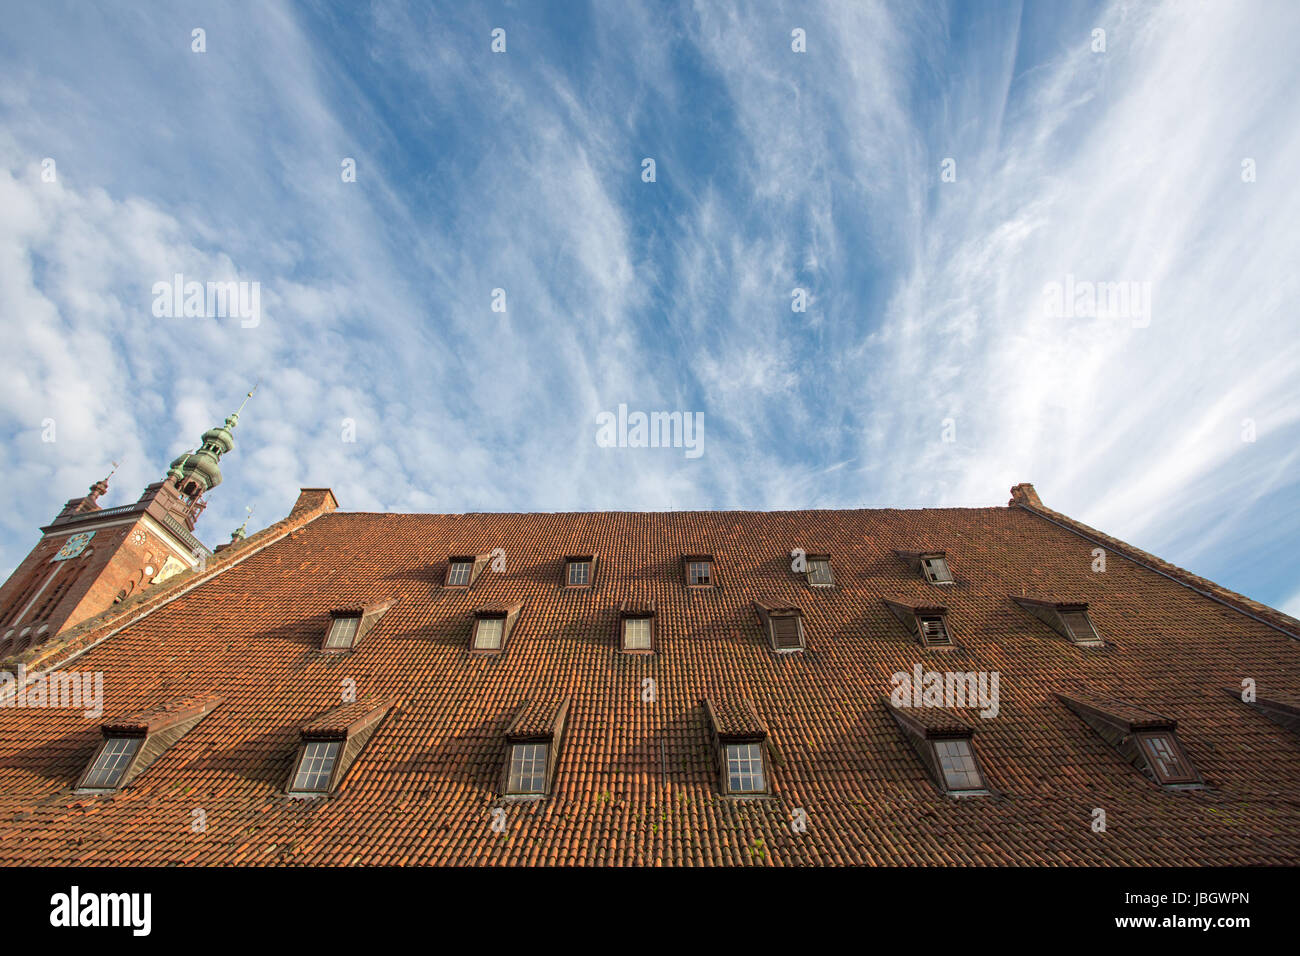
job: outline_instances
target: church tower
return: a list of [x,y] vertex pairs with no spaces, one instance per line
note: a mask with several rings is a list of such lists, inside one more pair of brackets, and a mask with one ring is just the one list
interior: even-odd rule
[[198,518],[206,505],[205,495],[221,483],[220,459],[232,450],[240,409],[203,434],[198,449],[175,458],[163,480],[149,484],[136,503],[102,509],[98,500],[108,491],[108,477],[92,484],[86,497],[70,499],[51,523],[41,528],[42,537],[0,590],[0,659],[26,650],[180,572],[203,567],[212,553],[193,533]]

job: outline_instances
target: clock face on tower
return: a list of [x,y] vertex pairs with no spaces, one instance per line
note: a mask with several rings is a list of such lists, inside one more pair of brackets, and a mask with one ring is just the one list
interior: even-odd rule
[[65,541],[62,547],[52,560],[59,561],[77,557],[84,551],[95,532],[91,531],[72,535]]

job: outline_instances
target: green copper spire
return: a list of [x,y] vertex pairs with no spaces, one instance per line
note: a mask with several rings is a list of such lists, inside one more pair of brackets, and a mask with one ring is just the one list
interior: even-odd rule
[[192,500],[201,497],[221,483],[220,461],[223,455],[231,451],[234,445],[233,430],[238,422],[239,413],[256,390],[255,385],[236,412],[231,413],[225,420],[224,424],[211,428],[202,435],[200,447],[179,457],[172,461],[167,477],[175,481],[183,494]]

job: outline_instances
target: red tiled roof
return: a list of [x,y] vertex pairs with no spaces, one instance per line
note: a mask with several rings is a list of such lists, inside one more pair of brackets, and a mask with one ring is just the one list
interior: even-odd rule
[[344,739],[378,719],[382,719],[394,703],[390,700],[366,699],[343,704],[325,712],[304,724],[301,729],[301,736],[316,739]]
[[1141,730],[1164,729],[1175,729],[1177,724],[1176,720],[1127,702],[1111,698],[1097,697],[1076,691],[1069,694],[1059,695],[1064,702],[1094,711],[1123,726],[1126,732],[1130,733]]
[[[1300,690],[1300,643],[1277,628],[1290,618],[1268,609],[1252,618],[1134,560],[1110,560],[1105,574],[1091,571],[1093,540],[1028,507],[778,512],[406,515],[329,512],[332,500],[320,493],[273,533],[224,551],[200,574],[41,648],[41,660],[104,674],[104,714],[135,714],[187,695],[217,693],[226,700],[119,793],[95,797],[70,790],[101,740],[98,723],[78,710],[0,707],[0,863],[168,864],[1074,864],[1300,864],[1300,743],[1277,724],[1221,691],[1250,677],[1263,689]],[[942,794],[879,698],[895,672],[929,668],[1001,673],[998,716],[959,715],[978,728],[979,758],[995,795],[957,800]],[[1175,794],[1153,785],[1063,705],[1056,693],[1118,698],[1175,718],[1182,745],[1208,786]],[[336,706],[344,680],[355,682],[357,695],[395,701],[334,794],[310,802],[283,794],[303,725]],[[525,701],[570,700],[552,791],[540,801],[504,804],[498,792],[510,728]],[[766,732],[773,796],[743,800],[721,796],[704,697],[724,708],[748,700]],[[1105,654],[1042,638],[1042,623],[1007,597],[1019,593],[1061,594],[1083,602],[1113,648]],[[321,623],[332,609],[394,598],[399,599],[355,652],[321,653]],[[911,640],[882,602],[885,594],[912,607],[944,604],[960,646],[936,653]],[[466,645],[466,623],[477,608],[519,599],[527,605],[500,656],[474,656]],[[807,645],[802,654],[778,655],[764,637],[752,603],[757,595],[801,608]],[[621,653],[614,624],[624,601],[656,603],[654,654]],[[892,552],[944,548],[962,570],[956,586],[930,586]],[[468,589],[442,587],[447,554],[484,554],[504,550],[506,571],[485,570]],[[808,542],[832,554],[836,587],[816,588],[790,569],[789,551]],[[591,588],[567,591],[555,584],[562,556],[581,550],[601,554],[601,573]],[[727,573],[722,587],[688,588],[681,573],[681,555],[705,549]],[[1093,833],[1089,813],[1098,805],[1108,810],[1108,832]],[[807,832],[789,829],[795,807],[807,812]],[[505,806],[507,832],[494,832],[492,809]],[[194,808],[206,811],[207,831],[190,832]]]
[[705,698],[702,702],[710,719],[714,732],[722,738],[755,737],[765,735],[765,730],[761,719],[751,701],[709,698]]
[[517,713],[506,732],[506,738],[514,740],[539,739],[549,737],[553,734],[569,703],[567,698],[550,697],[526,701],[520,705]]
[[969,722],[963,719],[953,710],[936,707],[895,707],[885,695],[880,699],[904,722],[912,725],[912,730],[922,737],[971,736],[976,728]]
[[219,704],[222,699],[219,695],[198,695],[184,698],[156,706],[139,713],[110,719],[103,723],[104,734],[147,735],[204,714]]

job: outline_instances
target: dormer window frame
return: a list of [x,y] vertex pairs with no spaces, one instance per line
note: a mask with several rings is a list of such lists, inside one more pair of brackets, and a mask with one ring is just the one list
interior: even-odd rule
[[[359,606],[332,609],[329,613],[329,621],[319,649],[322,653],[334,655],[355,651],[378,624],[389,610],[397,603],[397,598]],[[348,634],[348,642],[344,644],[330,644],[339,630],[341,621],[355,621]]]
[[[115,733],[111,736],[105,735],[74,789],[81,793],[114,793],[123,786],[123,779],[136,761],[147,738],[144,734]],[[98,775],[106,779],[95,780]],[[115,762],[108,765],[106,759]]]
[[[704,554],[689,554],[682,557],[683,579],[686,587],[694,589],[704,589],[717,587],[716,563],[712,555]],[[703,580],[696,580],[700,575],[700,566],[703,566]]]
[[1201,780],[1174,731],[1168,730],[1143,730],[1135,735],[1159,783],[1163,786],[1183,786],[1199,784]]
[[563,564],[562,588],[566,590],[587,590],[594,587],[597,567],[597,558],[593,553],[583,555],[566,555]]
[[[739,799],[770,798],[776,794],[771,772],[772,766],[768,736],[750,701],[742,701],[740,709],[732,708],[732,721],[723,721],[717,702],[706,697],[703,702],[710,743],[714,753],[720,793],[725,797]],[[734,775],[738,780],[753,776],[753,765],[756,757],[758,761],[758,773],[761,777],[762,787],[754,789],[732,788],[733,768],[737,771]],[[740,724],[733,724],[736,714],[741,714]]]
[[[995,794],[974,741],[974,728],[946,712],[937,712],[923,708],[921,714],[916,713],[917,708],[896,707],[887,696],[881,696],[881,701],[920,759],[932,782],[943,794],[956,798],[987,796]],[[956,774],[975,774],[976,786],[954,785]],[[950,766],[959,758],[964,766]]]
[[[223,702],[223,697],[213,695],[205,697],[186,698],[134,716],[107,720],[101,726],[102,739],[73,788],[76,793],[97,794],[114,793],[128,786]],[[115,761],[112,765],[99,766],[107,758]],[[104,777],[105,771],[111,771],[112,776]]]
[[[566,729],[571,698],[567,698],[545,705],[554,712],[548,715],[544,726],[522,726],[521,722],[527,718],[531,702],[524,700],[506,732],[506,753],[499,784],[500,796],[508,802],[533,801],[547,798],[553,791]],[[540,789],[517,789],[516,782],[523,778],[516,771],[522,771],[526,764],[533,770],[527,776],[531,780],[539,776],[535,771],[539,755],[542,761]]]
[[[361,622],[362,614],[358,611],[331,611],[330,616],[330,622],[321,650],[328,652],[339,652],[352,650],[355,642],[356,634]],[[343,622],[351,622],[351,628],[346,635],[347,643],[333,643],[336,633],[347,631],[347,625]]]
[[1107,646],[1107,642],[1100,635],[1091,619],[1088,602],[1062,601],[1022,595],[1008,594],[1009,598],[1022,608],[1041,620],[1073,646],[1083,648],[1099,648]]
[[[393,706],[392,699],[369,699],[330,708],[299,729],[299,743],[284,793],[291,798],[310,799],[328,796],[335,793]],[[306,774],[319,783],[311,787],[299,785]]]
[[[653,602],[647,605],[635,605],[630,602],[624,602],[620,606],[617,618],[617,638],[620,651],[625,654],[645,656],[654,654],[657,650],[657,642],[656,609]],[[629,647],[628,642],[628,625],[632,622],[647,622],[649,634],[649,647]]]
[[487,554],[468,555],[457,554],[449,555],[443,583],[444,588],[456,590],[466,590],[472,588],[480,575],[491,559],[491,555]]
[[[809,587],[816,588],[831,588],[835,586],[831,554],[827,552],[805,554],[805,564],[806,570],[804,576]],[[821,577],[820,572],[821,567],[824,567],[824,580],[815,580],[814,577]],[[814,570],[814,565],[819,565],[818,569]]]
[[[806,650],[806,636],[801,608],[770,599],[757,599],[753,604],[770,649],[775,653],[780,654],[800,653]],[[778,627],[788,631],[790,620],[794,621],[795,635],[797,646],[787,644],[783,647],[778,637]]]
[[[932,747],[944,781],[943,788],[945,793],[954,796],[963,796],[986,795],[990,793],[984,771],[973,743],[973,735],[965,736],[944,736],[931,738],[927,743]],[[951,773],[973,774],[977,782],[972,786],[954,786]],[[969,758],[970,768],[950,769],[946,764],[957,757]],[[964,753],[954,755],[949,752],[949,748],[960,744]]]
[[931,555],[924,555],[921,559],[921,569],[928,583],[939,586],[948,586],[956,584],[947,562],[946,554],[939,553]]
[[956,582],[946,550],[915,551],[895,550],[895,554],[928,583],[934,586],[945,587],[955,586]]
[[[949,620],[948,607],[938,605],[914,605],[883,597],[883,603],[903,626],[918,645],[927,650],[949,650],[958,646],[954,639]],[[942,633],[944,640],[935,642],[931,637],[937,630]],[[933,622],[937,620],[937,627]]]
[[[516,600],[512,602],[493,605],[477,609],[473,613],[469,645],[470,654],[476,656],[498,656],[504,653],[521,612],[524,602]],[[483,621],[500,621],[500,640],[495,647],[479,647],[480,628]]]

